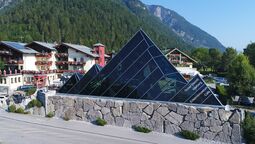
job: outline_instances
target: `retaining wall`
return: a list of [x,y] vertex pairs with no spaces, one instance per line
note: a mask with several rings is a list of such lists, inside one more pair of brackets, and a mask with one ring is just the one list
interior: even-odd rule
[[110,99],[102,97],[91,97],[67,96],[49,96],[46,100],[46,113],[50,112],[54,112],[56,117],[69,119],[86,121],[91,122],[95,120],[99,117],[104,119],[109,123],[107,124],[123,127],[131,127],[135,125],[139,125],[147,127],[154,131],[169,134],[175,134],[182,130],[187,130],[195,132],[205,139],[230,143],[241,143],[241,112],[237,110],[226,111],[220,108],[210,108],[190,106],[186,106],[182,104],[168,103],[162,102],[140,101],[132,100]]

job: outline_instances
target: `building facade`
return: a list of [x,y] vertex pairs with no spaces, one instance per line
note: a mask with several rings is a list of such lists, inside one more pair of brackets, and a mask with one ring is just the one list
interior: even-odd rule
[[48,43],[35,41],[28,44],[21,43],[15,42],[2,41],[0,44],[0,58],[3,62],[5,66],[3,70],[0,70],[0,87],[8,87],[10,91],[16,90],[19,86],[26,85],[34,85],[38,88],[52,85],[54,81],[58,79],[63,73],[71,73],[78,72],[82,74],[86,73],[94,64],[99,64],[104,67],[105,61],[105,57],[109,57],[103,53],[105,53],[105,46],[101,44],[96,44],[93,49],[82,45],[78,45],[65,43],[57,44]]

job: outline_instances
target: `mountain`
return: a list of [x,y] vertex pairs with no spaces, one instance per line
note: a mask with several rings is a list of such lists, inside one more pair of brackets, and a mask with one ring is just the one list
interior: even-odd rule
[[136,7],[136,2],[131,10],[131,3],[124,0],[46,0],[23,0],[12,6],[5,9],[0,16],[0,40],[6,40],[26,42],[30,42],[34,40],[50,42],[64,42],[80,44],[91,46],[95,43],[100,42],[106,45],[108,51],[118,51],[135,32],[142,28],[142,29],[148,33],[160,48],[179,47],[185,50],[189,50],[194,47],[188,44],[187,44],[157,18],[149,13],[146,8]]
[[12,4],[18,0],[0,0],[0,9],[2,9],[6,7],[11,4]]
[[147,7],[151,14],[155,15],[157,17],[165,24],[170,28],[181,38],[187,43],[190,44],[195,47],[217,48],[218,48],[222,51],[226,50],[225,49],[225,48],[217,39],[206,32],[202,30],[196,26],[190,23],[184,18],[174,11],[171,10],[157,5],[148,5]]

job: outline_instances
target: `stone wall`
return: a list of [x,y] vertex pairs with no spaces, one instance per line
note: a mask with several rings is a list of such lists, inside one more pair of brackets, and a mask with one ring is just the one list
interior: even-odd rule
[[205,139],[230,143],[241,143],[241,129],[240,125],[241,121],[241,114],[239,110],[225,111],[224,109],[187,106],[181,104],[157,102],[128,100],[114,99],[110,99],[102,97],[87,97],[65,96],[48,96],[47,101],[46,112],[54,112],[56,117],[87,121],[91,122],[95,120],[99,117],[104,119],[109,123],[107,124],[123,127],[131,127],[135,125],[139,125],[147,127],[153,130],[153,131],[170,134],[175,134],[182,130],[187,130],[195,132]]

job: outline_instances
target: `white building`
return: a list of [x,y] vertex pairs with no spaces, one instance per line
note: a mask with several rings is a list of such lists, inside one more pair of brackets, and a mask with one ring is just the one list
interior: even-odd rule
[[26,85],[34,85],[38,87],[51,86],[64,72],[72,73],[74,72],[85,73],[95,64],[101,64],[103,67],[105,63],[105,57],[110,57],[104,54],[104,45],[100,44],[94,45],[94,49],[81,45],[79,45],[64,43],[57,45],[49,43],[35,41],[28,44],[13,42],[2,41],[0,44],[0,59],[4,62],[5,66],[4,70],[0,70],[0,87],[8,87],[10,91],[16,90],[19,86]]

